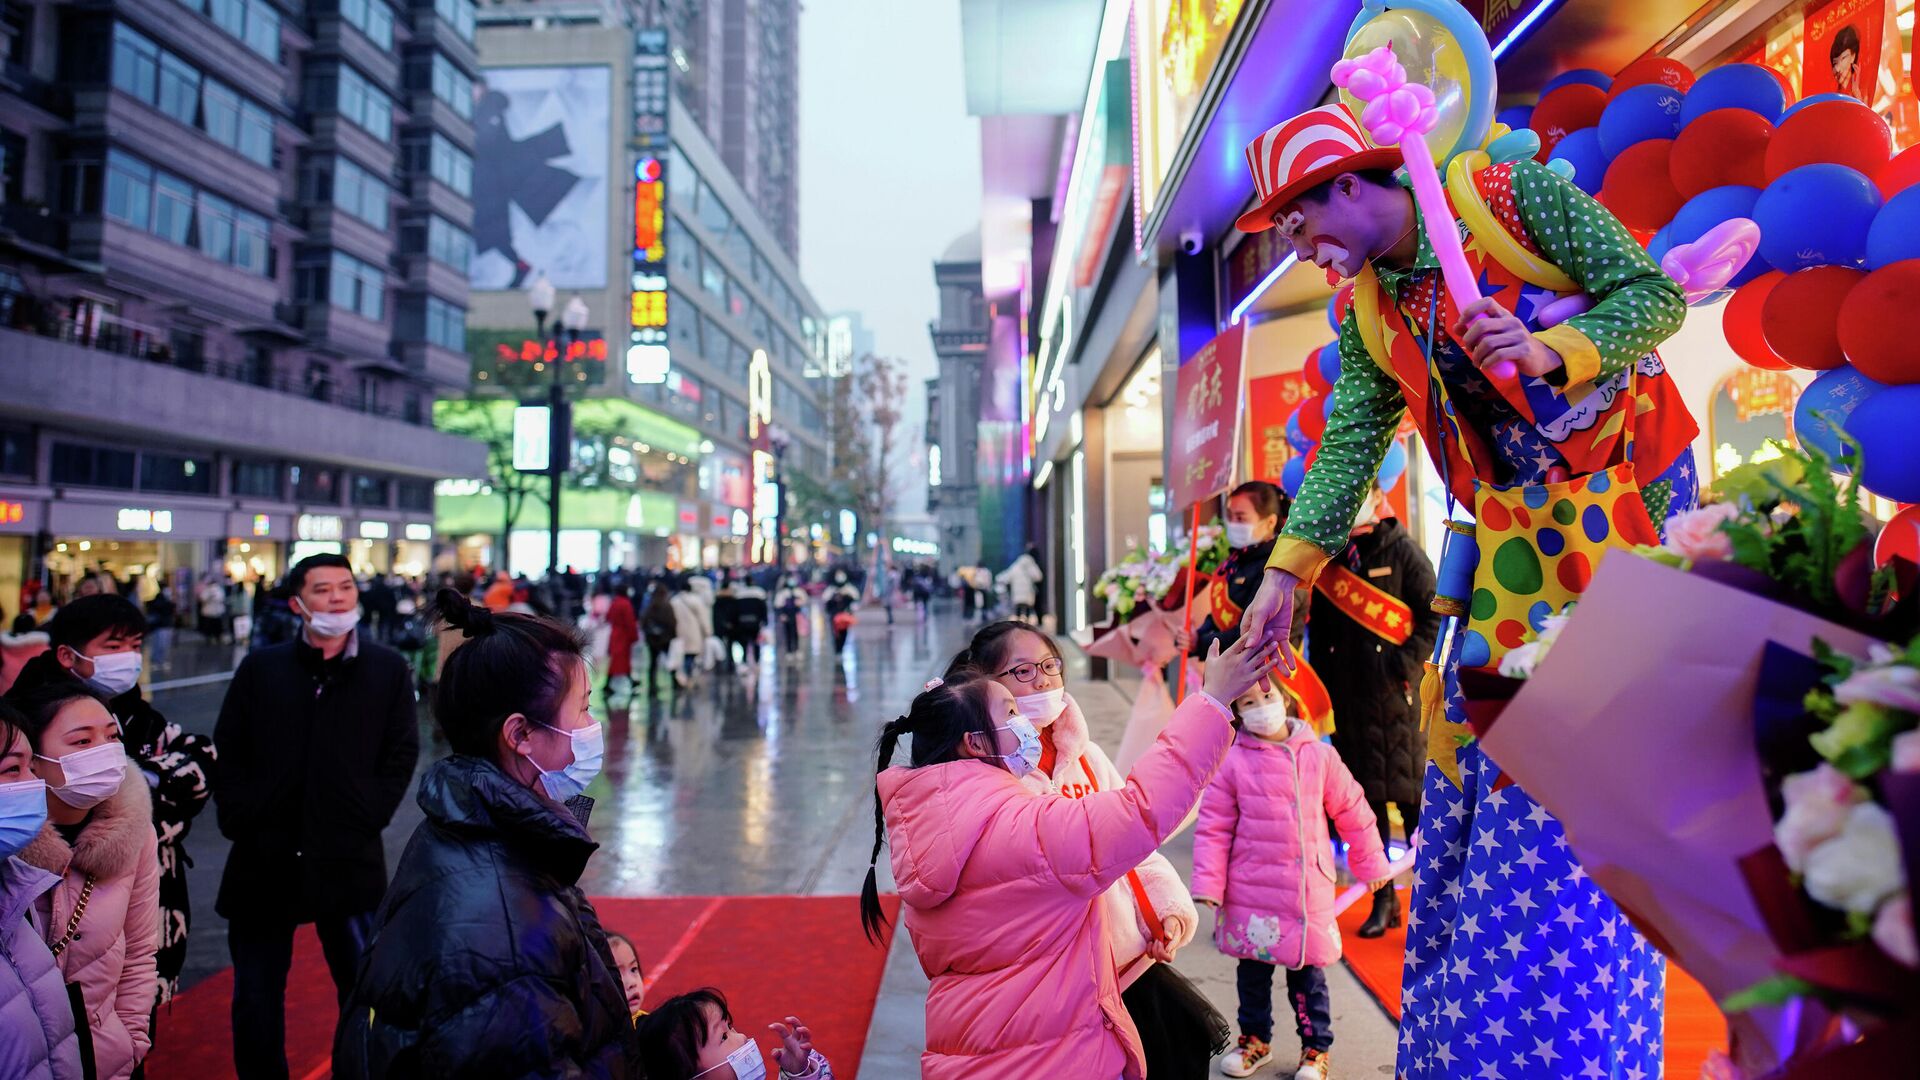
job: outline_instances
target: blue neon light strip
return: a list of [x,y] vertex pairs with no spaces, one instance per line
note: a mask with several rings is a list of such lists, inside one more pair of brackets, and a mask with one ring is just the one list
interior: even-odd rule
[[1237,324],[1248,309],[1283,275],[1295,265],[1298,257],[1291,253],[1280,263],[1232,310],[1228,326]]
[[1492,48],[1492,56],[1497,61],[1526,35],[1533,26],[1559,5],[1560,0],[1547,0],[1524,17],[1503,40]]

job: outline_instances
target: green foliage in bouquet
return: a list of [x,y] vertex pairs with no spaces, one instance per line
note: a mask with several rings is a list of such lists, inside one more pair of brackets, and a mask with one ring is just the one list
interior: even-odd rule
[[[1834,461],[1815,446],[1791,448],[1775,443],[1782,456],[1733,468],[1715,483],[1715,493],[1736,501],[1743,512],[1720,526],[1731,543],[1733,562],[1757,571],[1823,607],[1840,604],[1835,575],[1841,561],[1871,536],[1868,519],[1859,504],[1860,445],[1843,431],[1837,416],[1827,419],[1843,449],[1838,463],[1850,473],[1844,482],[1835,481]],[[1876,586],[1889,587],[1890,578]]]
[[1808,692],[1804,703],[1809,715],[1823,723],[1825,727],[1809,736],[1809,744],[1839,771],[1856,780],[1867,781],[1891,764],[1893,738],[1916,727],[1915,714],[1900,705],[1900,694],[1904,684],[1919,681],[1912,672],[1920,667],[1920,637],[1898,650],[1877,651],[1874,662],[1863,662],[1835,650],[1817,638],[1813,643],[1815,658],[1826,670],[1822,685]]

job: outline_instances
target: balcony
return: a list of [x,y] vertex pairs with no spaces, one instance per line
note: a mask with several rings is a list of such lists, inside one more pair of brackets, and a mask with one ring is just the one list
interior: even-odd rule
[[416,129],[428,128],[439,131],[461,148],[471,154],[474,150],[476,134],[472,121],[462,118],[446,103],[438,98],[428,89],[415,89],[402,101],[409,113],[407,125]]
[[984,351],[988,345],[989,335],[986,329],[970,330],[944,330],[938,322],[929,322],[929,329],[936,353],[943,354]]
[[0,203],[0,244],[9,241],[55,251],[65,251],[67,236],[64,219],[44,203]]
[[406,370],[433,383],[437,387],[463,391],[472,383],[472,360],[467,354],[450,350],[424,342],[396,342],[395,352]]
[[[355,395],[326,384],[311,386],[242,365],[177,359],[168,348],[139,333],[104,331],[87,341],[77,340],[70,323],[43,323],[45,334],[0,328],[0,353],[11,361],[8,393],[0,401],[0,414],[100,432],[154,431],[217,448],[258,452],[263,448],[330,464],[400,471],[423,478],[484,476],[486,456],[484,445],[430,429],[425,415],[409,420],[399,405],[369,407]],[[92,388],[85,396],[71,393],[75,385]]]

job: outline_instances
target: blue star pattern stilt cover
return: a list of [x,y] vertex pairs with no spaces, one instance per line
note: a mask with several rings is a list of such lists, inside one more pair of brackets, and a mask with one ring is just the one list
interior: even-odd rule
[[[1408,1080],[1545,1080],[1550,1077],[1649,1080],[1660,1077],[1665,961],[1581,870],[1557,821],[1516,785],[1493,789],[1499,770],[1476,745],[1458,754],[1463,786],[1458,789],[1429,762],[1420,819],[1421,847],[1408,922],[1398,1073]],[[1464,722],[1457,683],[1449,676],[1448,718]]]

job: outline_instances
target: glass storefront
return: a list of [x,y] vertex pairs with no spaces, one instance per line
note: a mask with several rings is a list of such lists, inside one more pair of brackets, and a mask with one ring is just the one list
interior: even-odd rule
[[72,597],[76,583],[85,575],[107,571],[118,581],[138,580],[138,595],[143,601],[157,594],[162,580],[178,584],[174,579],[182,573],[191,574],[198,566],[195,541],[153,541],[115,540],[70,537],[57,539],[45,562],[56,598]]
[[257,580],[276,582],[285,569],[280,560],[280,543],[271,541],[228,539],[222,564],[231,580],[250,582]]

